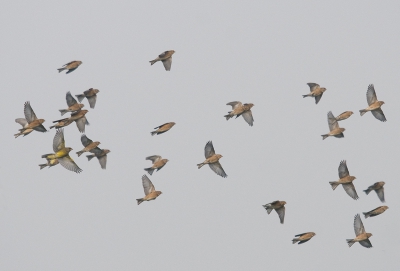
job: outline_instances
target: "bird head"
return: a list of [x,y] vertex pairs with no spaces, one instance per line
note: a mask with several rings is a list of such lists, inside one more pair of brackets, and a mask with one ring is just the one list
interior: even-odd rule
[[377,102],[381,105],[386,104],[384,103],[386,102],[382,101]]
[[155,191],[157,196],[161,195],[163,193],[160,191]]
[[166,159],[161,159],[165,162],[163,163],[166,163],[170,160]]
[[37,121],[41,124],[45,122],[45,120],[44,119],[40,119]]
[[348,178],[352,181],[356,179],[356,177],[355,176],[351,176]]
[[383,206],[381,207],[385,210],[389,209],[389,207],[387,206]]
[[340,128],[340,131],[343,132],[345,131],[345,128]]
[[372,236],[372,234],[370,233],[366,233],[367,237],[368,238]]
[[328,89],[325,88],[320,88],[321,92],[323,93]]
[[80,65],[84,62],[81,61],[77,61],[77,64]]
[[83,108],[84,106],[84,104],[79,104],[79,108]]
[[96,94],[100,92],[98,89],[94,89],[93,92]]
[[67,153],[68,153],[73,150],[72,148],[68,147],[66,148],[65,149]]
[[286,204],[286,201],[281,201],[281,204],[284,205]]
[[171,126],[171,127],[175,125],[177,123],[173,122],[170,122]]
[[168,51],[172,54],[170,55],[172,55],[176,52],[173,50]]
[[355,114],[351,111],[349,111],[349,113],[350,115]]
[[219,158],[218,159],[222,158],[223,156],[219,154],[218,154],[215,156]]
[[103,149],[104,154],[110,153],[111,151],[107,149]]
[[317,235],[313,232],[311,232],[311,235],[313,236]]

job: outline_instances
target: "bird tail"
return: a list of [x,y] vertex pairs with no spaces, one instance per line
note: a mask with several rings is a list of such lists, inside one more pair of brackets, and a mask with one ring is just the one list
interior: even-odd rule
[[362,116],[368,111],[365,110],[359,110],[361,116]]
[[21,133],[16,133],[18,134],[14,134],[15,138],[19,137],[19,136],[23,134]]
[[155,60],[149,61],[151,64],[152,65],[158,61],[156,58]]
[[145,168],[144,171],[145,169],[148,173],[148,174],[152,175],[155,169],[154,169],[150,167],[151,168]]
[[55,125],[48,127],[51,129],[57,126]]
[[368,189],[366,190],[363,191],[368,195],[371,191],[370,189]]
[[153,136],[157,134],[157,133],[158,132],[154,131],[152,132],[151,133],[152,137]]
[[335,190],[337,186],[341,185],[340,184],[339,182],[329,182],[332,187],[333,190]]
[[88,158],[88,162],[89,161],[96,156],[94,155],[87,155],[86,157]]
[[199,163],[201,164],[197,164],[198,168],[199,169],[206,164],[202,163]]
[[327,134],[323,135],[321,135],[323,140],[327,138],[328,137],[330,136]]
[[350,247],[356,242],[352,239],[346,239],[347,242],[349,246]]
[[227,120],[228,120],[234,116],[232,116],[230,115],[231,111],[227,113],[229,114],[228,115],[224,115],[224,116],[226,119]]
[[84,98],[86,96],[83,94],[78,94],[80,95],[75,95],[77,98],[80,103]]
[[41,158],[52,159],[56,158],[55,155],[56,154],[45,154],[41,156]]
[[363,212],[363,213],[365,217],[365,219],[371,216],[370,215],[368,212]]
[[142,198],[140,199],[136,199],[137,201],[138,206],[139,205],[145,200]]
[[308,95],[302,95],[304,99],[305,98],[309,96],[310,95],[306,94]]
[[39,164],[40,170],[48,166],[47,164]]
[[61,110],[59,110],[61,114],[62,117],[65,113],[69,112],[70,111],[63,109]]
[[298,242],[299,241],[298,238],[296,238],[292,240],[292,244],[294,244]]
[[80,157],[80,154],[81,156],[84,152],[85,151],[80,151],[75,153],[79,156],[78,157]]
[[61,68],[57,69],[59,71],[59,73],[66,69],[67,68]]

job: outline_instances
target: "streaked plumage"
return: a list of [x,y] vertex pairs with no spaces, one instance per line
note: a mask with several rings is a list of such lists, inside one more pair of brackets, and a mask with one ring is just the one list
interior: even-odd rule
[[337,121],[340,121],[348,119],[353,113],[352,111],[346,111],[342,113],[338,116],[336,118]]
[[98,160],[100,164],[102,169],[106,169],[107,159],[107,154],[110,153],[110,150],[106,149],[101,149],[97,147],[93,149],[89,152],[93,153],[93,155],[87,155],[88,160],[89,162],[92,158],[97,157]]
[[367,248],[371,248],[372,246],[371,242],[369,241],[369,237],[373,236],[372,235],[371,233],[366,233],[362,222],[359,214],[356,214],[354,220],[354,229],[356,237],[357,238],[351,239],[346,239],[347,242],[350,248],[355,242],[359,242],[360,244],[361,245]]
[[315,103],[318,104],[318,103],[322,97],[323,94],[326,90],[326,88],[321,88],[318,84],[314,83],[307,83],[307,84],[310,88],[310,93],[302,96],[304,97],[302,98],[309,97],[314,97],[315,99]]
[[158,129],[155,131],[151,132],[152,137],[154,135],[156,135],[161,134],[166,132],[170,130],[176,123],[174,122],[169,122],[154,128],[154,129]]
[[241,115],[247,123],[251,126],[253,126],[254,119],[253,118],[251,108],[255,105],[251,103],[246,104],[248,103],[243,104],[239,101],[234,101],[226,104],[232,106],[232,111],[228,112],[228,114],[224,116],[227,120],[235,116],[236,116],[237,119]]
[[162,62],[164,66],[166,71],[170,71],[172,62],[172,56],[175,52],[174,50],[170,50],[162,53],[155,59],[151,61],[150,60],[151,65],[159,61],[163,61]]
[[385,202],[384,192],[384,188],[385,182],[377,182],[370,186],[365,190],[364,191],[367,195],[373,190],[375,191],[378,197],[382,203]]
[[263,205],[269,215],[274,209],[276,211],[279,217],[281,225],[282,224],[284,224],[285,210],[285,206],[283,206],[287,203],[284,201],[277,201],[279,200]]
[[355,189],[353,182],[356,178],[356,177],[350,175],[348,170],[347,165],[345,160],[343,160],[342,162],[341,160],[338,170],[340,180],[333,182],[329,182],[331,185],[333,190],[335,190],[338,185],[342,184],[343,187],[347,194],[352,198],[356,200],[359,198]]
[[160,191],[156,191],[154,186],[150,180],[146,175],[143,175],[142,178],[142,182],[144,190],[145,196],[144,198],[137,199],[137,203],[138,205],[145,201],[155,200],[162,192]]
[[15,119],[15,122],[20,124],[22,127],[17,134],[14,135],[16,139],[20,134],[25,136],[32,132],[33,130],[41,132],[47,132],[46,128],[41,124],[45,122],[45,120],[43,119],[38,119],[31,106],[29,101],[26,101],[24,105],[24,112],[25,118],[19,118]]
[[78,99],[80,103],[85,97],[86,97],[89,103],[91,109],[95,108],[95,106],[97,98],[97,93],[101,92],[97,89],[95,89],[91,88],[83,92],[83,94],[75,95]]
[[313,233],[315,232],[308,232],[306,233],[299,234],[294,236],[299,238],[296,238],[292,239],[292,244],[294,244],[298,242],[300,242],[297,244],[302,244],[308,241],[317,234]]
[[365,218],[372,217],[379,215],[386,211],[389,207],[387,206],[382,206],[378,207],[368,212],[363,212],[363,213],[365,217]]
[[323,140],[330,136],[333,136],[338,138],[342,138],[344,137],[343,133],[345,130],[345,128],[340,128],[338,123],[336,119],[333,115],[331,111],[329,111],[327,115],[329,130],[330,128],[330,132],[327,134],[322,135],[322,138]]
[[82,61],[72,61],[64,65],[63,66],[63,67],[58,69],[59,73],[62,71],[67,70],[69,70],[65,73],[67,74],[77,69],[82,63]]
[[153,164],[151,167],[143,169],[146,170],[151,176],[156,169],[158,171],[162,169],[169,160],[167,159],[162,159],[162,157],[158,155],[154,155],[152,156],[146,157],[146,160],[151,160]]
[[385,103],[382,101],[378,101],[375,90],[373,84],[369,84],[368,88],[366,96],[367,96],[367,101],[369,106],[365,109],[359,110],[361,116],[363,116],[365,113],[370,111],[376,119],[381,120],[379,121],[385,122],[386,118],[381,108],[381,106]]
[[211,169],[218,175],[226,179],[227,175],[219,162],[219,159],[223,157],[223,156],[219,154],[215,154],[215,151],[213,146],[212,141],[208,141],[205,147],[205,157],[206,159],[203,163],[197,164],[199,170],[203,165],[208,164]]
[[84,133],[81,137],[81,141],[84,147],[81,151],[77,152],[78,158],[81,155],[85,152],[89,152],[95,148],[101,143],[97,141],[95,142],[94,142],[88,138]]
[[67,92],[66,96],[66,100],[68,107],[67,109],[61,109],[59,110],[62,116],[66,113],[68,112],[75,113],[81,110],[82,106],[83,107],[85,106],[83,104],[79,104],[73,97],[70,92]]

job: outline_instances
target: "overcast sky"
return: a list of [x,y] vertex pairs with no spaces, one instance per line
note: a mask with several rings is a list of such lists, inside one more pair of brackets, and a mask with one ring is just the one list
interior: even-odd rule
[[[122,1],[4,1],[0,11],[1,47],[0,78],[2,93],[0,110],[3,118],[0,190],[0,270],[368,270],[396,270],[399,266],[400,241],[398,234],[400,223],[399,110],[400,26],[399,1],[239,1]],[[66,145],[75,149],[70,155],[83,170],[80,175],[59,166],[39,170],[38,164],[45,163],[40,155],[51,152],[55,129],[43,134],[38,132],[14,139],[13,135],[20,127],[13,119],[24,117],[23,106],[29,100],[38,118],[44,118],[46,129],[61,116],[58,109],[66,108],[65,93],[79,94],[90,88],[100,89],[95,110],[84,99],[89,124],[85,135],[110,151],[106,170],[101,169],[97,159],[88,162],[84,154],[79,159],[75,153],[83,148],[75,123],[65,128]],[[170,160],[163,169],[149,176],[157,190],[164,192],[155,200],[137,205],[136,199],[144,196],[141,178],[151,163],[144,157],[157,154]],[[356,244],[349,248],[344,240],[355,237],[353,226],[354,215],[384,205],[390,209],[378,217],[362,219],[374,248],[368,249]],[[338,180],[338,167],[341,160],[346,160],[359,197],[357,201],[350,198],[340,186],[333,192],[328,182]],[[382,107],[388,122],[380,122],[368,113],[361,118],[357,110],[367,107],[366,92],[369,84],[374,84],[378,98],[386,102]],[[208,140],[213,141],[216,152],[223,155],[220,161],[228,177],[224,180],[207,166],[197,170],[196,164],[204,161],[204,147]],[[241,117],[227,121],[223,117],[231,108],[225,104],[232,101],[253,103],[254,126],[250,128]],[[320,137],[329,131],[326,115],[331,109],[335,116],[349,109],[356,114],[339,124],[346,129],[343,139]],[[276,200],[287,201],[285,224],[281,225],[275,211],[268,216],[262,205]],[[171,71],[166,73],[161,62],[150,66],[149,62],[165,50],[175,50]],[[316,82],[327,89],[318,105],[311,99],[300,96],[309,92],[307,82]],[[386,204],[382,204],[374,192],[367,196],[361,191],[378,181],[385,181]],[[294,235],[309,231],[317,233],[313,240],[301,245],[291,245]],[[57,68],[72,60],[80,60],[84,63],[71,74],[58,73]],[[168,133],[151,137],[152,128],[170,121],[177,123]]]

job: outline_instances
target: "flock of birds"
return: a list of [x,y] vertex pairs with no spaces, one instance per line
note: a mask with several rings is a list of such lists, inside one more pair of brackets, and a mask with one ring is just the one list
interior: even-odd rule
[[[59,110],[62,116],[67,113],[71,113],[70,117],[53,121],[54,125],[49,128],[57,128],[53,141],[53,153],[41,155],[47,162],[39,165],[40,169],[60,164],[68,170],[78,173],[83,172],[69,154],[73,149],[65,146],[64,128],[74,122],[81,133],[85,132],[85,126],[89,124],[86,118],[87,110],[83,110],[84,105],[80,103],[86,97],[90,106],[94,110],[99,90],[91,88],[76,96],[78,101],[68,91],[66,95],[66,101],[69,108]],[[14,120],[22,126],[18,133],[14,135],[16,139],[21,135],[25,136],[34,131],[47,132],[43,124],[45,119],[38,119],[29,102],[25,102],[24,111],[25,118],[18,118]],[[94,157],[98,159],[102,169],[106,169],[108,149],[102,149],[98,148],[99,141],[93,142],[84,134],[80,137],[84,149],[77,152],[78,157],[86,152],[91,152],[87,157],[89,161]],[[339,175],[339,180],[330,183],[334,191],[340,184],[351,198],[357,200],[358,196],[353,183],[356,177],[350,175],[346,161],[341,161],[338,169]],[[207,164],[219,176],[226,178],[227,176],[219,161],[224,156],[215,153],[213,144],[210,140],[206,145],[204,151],[206,160],[198,164],[198,169]],[[378,101],[373,84],[368,86],[367,95],[368,107],[359,111],[362,117],[366,112],[370,112],[377,119],[385,123],[386,119],[381,107],[384,101]],[[243,104],[237,100],[226,104],[232,106],[232,110],[225,116],[226,120],[235,117],[241,117],[252,127],[254,122],[251,109],[255,105],[251,103]],[[330,110],[327,115],[330,132],[321,136],[323,140],[331,136],[338,138],[343,138],[345,129],[339,127],[338,122],[348,119],[354,112],[347,111],[335,117]],[[367,248],[373,247],[368,239],[373,235],[365,231],[360,215],[358,213],[354,219],[355,238],[346,240],[350,248],[356,242]],[[142,180],[145,196],[137,200],[138,205],[145,201],[155,200],[162,192],[156,190],[153,184],[147,175],[143,175]],[[284,222],[286,201],[276,201],[263,205],[269,215],[274,209],[277,213],[282,225]],[[145,158],[152,162],[152,166],[144,170],[151,176],[154,171],[158,171],[164,167],[169,160],[157,155],[153,155]],[[170,71],[172,63],[172,55],[176,52],[173,50],[162,52],[156,59],[150,61],[151,65],[159,61],[163,63],[165,70]],[[326,89],[315,83],[308,83],[311,92],[302,97],[314,97],[317,105]],[[385,202],[384,189],[385,182],[377,182],[364,191],[367,195],[374,190],[381,202]],[[296,235],[291,242],[301,244],[306,242],[316,235],[313,231]],[[151,136],[163,134],[168,131],[174,126],[176,122],[169,122],[154,128],[156,130],[151,132]],[[81,65],[83,61],[72,61],[57,70],[61,72],[67,70],[67,74],[75,70]],[[378,216],[387,210],[388,206],[381,206],[364,213],[365,218]]]

